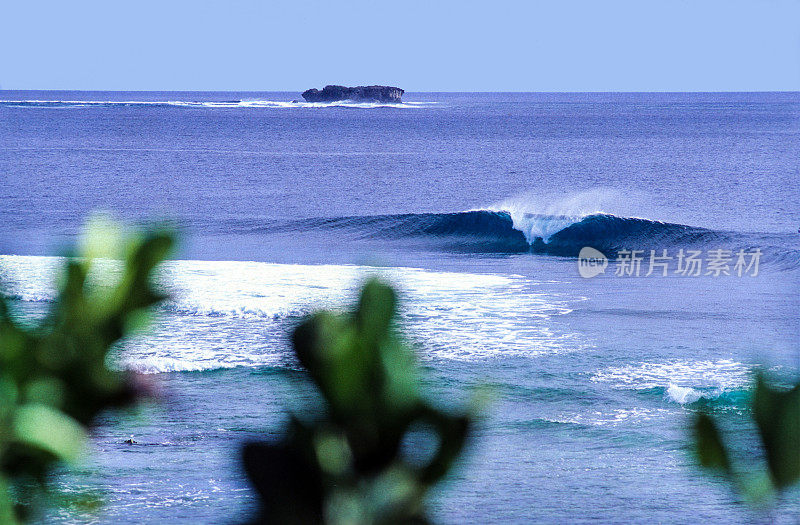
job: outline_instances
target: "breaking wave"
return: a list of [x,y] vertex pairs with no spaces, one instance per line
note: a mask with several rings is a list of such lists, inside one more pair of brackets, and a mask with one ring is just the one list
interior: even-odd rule
[[760,235],[730,232],[634,217],[622,217],[610,214],[596,213],[580,216],[536,214],[532,213],[514,214],[507,211],[474,210],[454,213],[430,213],[320,218],[242,226],[254,231],[275,232],[291,232],[326,229],[350,232],[354,237],[390,241],[405,240],[437,245],[446,250],[489,253],[518,253],[529,252],[561,256],[576,257],[583,246],[592,246],[612,258],[620,249],[657,250],[684,247],[736,250],[760,248],[767,259],[780,261],[780,268],[800,268],[800,255],[794,238],[773,234]]
[[609,384],[614,389],[639,391],[642,395],[662,399],[670,403],[688,406],[705,406],[711,408],[747,408],[750,394],[749,390],[754,366],[730,360],[708,361],[687,361],[678,361],[633,363],[623,366],[609,368],[595,372],[590,381]]
[[750,391],[744,387],[732,390],[716,389],[704,389],[678,385],[670,383],[664,393],[664,397],[671,402],[683,405],[692,405],[705,406],[711,408],[744,408],[748,406],[750,398]]

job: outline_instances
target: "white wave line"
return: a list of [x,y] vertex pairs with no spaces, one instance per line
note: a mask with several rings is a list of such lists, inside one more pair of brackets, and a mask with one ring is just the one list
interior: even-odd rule
[[33,107],[88,106],[169,106],[195,108],[320,108],[340,107],[368,109],[379,108],[399,108],[403,109],[416,108],[437,104],[437,102],[408,102],[396,104],[390,103],[350,101],[339,101],[327,103],[313,103],[298,101],[246,100],[230,101],[181,101],[177,100],[159,101],[120,101],[108,100],[104,101],[92,100],[0,100],[0,105],[8,106],[21,105]]

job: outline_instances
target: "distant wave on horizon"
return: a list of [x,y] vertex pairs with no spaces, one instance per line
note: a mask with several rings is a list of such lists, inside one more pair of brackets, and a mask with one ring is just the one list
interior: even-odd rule
[[405,102],[398,104],[371,102],[347,101],[341,101],[325,103],[315,103],[300,101],[283,101],[251,99],[243,100],[217,101],[182,101],[178,100],[164,101],[139,101],[133,100],[125,101],[103,100],[0,100],[0,107],[31,108],[65,108],[88,107],[170,107],[193,108],[280,108],[288,109],[305,108],[333,108],[337,107],[362,109],[385,108],[400,108],[405,109],[422,108],[437,103],[435,102]]

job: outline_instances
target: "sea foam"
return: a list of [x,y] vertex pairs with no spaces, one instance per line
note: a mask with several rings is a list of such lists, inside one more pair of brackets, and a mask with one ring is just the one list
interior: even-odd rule
[[[377,275],[395,284],[401,297],[400,323],[424,359],[476,360],[507,356],[534,356],[573,351],[584,347],[580,337],[554,328],[551,318],[571,313],[571,299],[538,292],[537,282],[515,275],[438,272],[412,268],[385,268],[349,265],[302,265],[233,261],[168,261],[161,270],[161,280],[171,292],[171,300],[163,305],[154,333],[139,336],[126,343],[117,359],[126,366],[148,373],[286,364],[288,360],[287,332],[300,317],[320,308],[341,309],[353,302],[359,285],[370,275]],[[56,257],[0,256],[0,275],[8,296],[20,302],[34,303],[51,301],[55,297],[54,276],[64,260]],[[119,262],[98,260],[98,276],[110,281],[119,271]]]

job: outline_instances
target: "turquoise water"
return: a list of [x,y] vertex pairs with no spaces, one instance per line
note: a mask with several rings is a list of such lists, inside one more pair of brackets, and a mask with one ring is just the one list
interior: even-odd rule
[[[0,91],[0,274],[16,307],[29,316],[47,308],[58,249],[73,238],[87,212],[104,208],[131,222],[170,216],[185,232],[182,251],[163,271],[174,298],[160,309],[155,331],[128,342],[116,355],[116,364],[142,371],[164,388],[164,401],[137,414],[107,414],[94,439],[95,459],[69,476],[72,488],[104,491],[107,504],[98,521],[116,523],[217,522],[246,517],[255,504],[237,464],[240,442],[279,431],[286,402],[301,406],[307,393],[291,389],[285,375],[294,369],[286,335],[299,318],[316,308],[348,305],[361,279],[376,273],[398,285],[403,303],[401,325],[418,351],[432,398],[463,403],[474,385],[495,384],[496,397],[456,472],[435,495],[432,511],[439,522],[728,522],[749,520],[725,484],[696,470],[688,449],[687,425],[696,409],[710,408],[728,428],[743,430],[742,449],[754,446],[746,412],[750,373],[762,365],[784,380],[796,374],[799,362],[800,219],[797,160],[799,151],[798,94],[407,94],[404,106],[297,104],[293,93],[88,93]],[[677,274],[677,254],[700,251],[705,262],[716,249],[731,251],[728,276]],[[611,259],[604,274],[581,278],[576,257],[583,246],[593,246]],[[614,275],[626,250],[642,250],[641,275]],[[665,277],[658,268],[647,278],[649,250],[672,257]],[[760,252],[758,271],[735,271],[736,253],[751,254]],[[800,507],[789,501],[777,516],[788,520]]]

